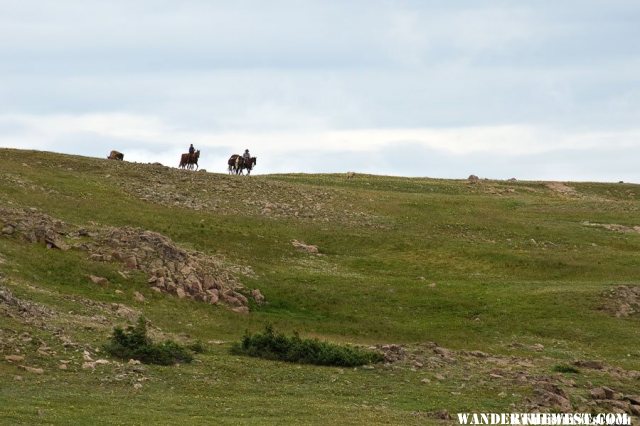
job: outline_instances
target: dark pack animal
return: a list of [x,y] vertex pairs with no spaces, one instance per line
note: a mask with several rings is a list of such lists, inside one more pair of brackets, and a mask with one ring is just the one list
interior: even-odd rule
[[115,150],[112,150],[107,158],[108,159],[112,160],[116,160],[123,161],[124,155],[124,154]]
[[228,170],[229,174],[243,174],[243,170],[246,169],[248,176],[252,169],[257,163],[256,157],[252,157],[246,160],[243,156],[237,154],[233,154],[228,161]]
[[179,168],[191,170],[195,167],[197,171],[198,167],[198,161],[200,154],[200,150],[198,150],[193,153],[194,154],[184,153],[181,155],[181,159],[179,164]]

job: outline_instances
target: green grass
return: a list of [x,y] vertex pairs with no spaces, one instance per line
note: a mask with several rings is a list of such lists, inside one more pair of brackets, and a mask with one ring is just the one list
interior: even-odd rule
[[[543,375],[576,359],[598,359],[620,368],[638,368],[639,358],[640,318],[616,318],[601,310],[601,293],[612,286],[639,284],[640,237],[582,225],[583,221],[639,226],[640,187],[631,184],[569,183],[581,196],[562,197],[540,182],[483,181],[475,186],[464,181],[360,175],[348,180],[342,175],[277,175],[246,178],[39,152],[1,149],[0,154],[0,207],[33,208],[77,226],[133,226],[160,232],[183,247],[222,257],[229,265],[250,266],[256,275],[237,276],[247,288],[260,288],[269,303],[254,307],[250,315],[237,315],[225,309],[152,292],[142,272],[121,277],[119,264],[91,262],[81,250],[62,252],[27,243],[14,236],[0,236],[0,275],[16,296],[55,309],[49,330],[19,320],[0,316],[0,330],[11,337],[27,331],[58,350],[58,355],[48,358],[37,354],[37,347],[24,346],[29,364],[47,367],[44,376],[32,376],[0,358],[0,396],[0,423],[99,424],[184,423],[256,423],[425,424],[420,414],[441,409],[481,411],[508,410],[531,390],[513,384],[506,388],[447,366],[449,381],[433,380],[433,371],[404,368],[344,369],[302,366],[231,355],[229,342],[239,341],[246,330],[258,330],[270,322],[279,330],[341,344],[420,344],[431,340],[451,349],[486,351],[497,356],[522,356],[534,361]],[[133,389],[133,378],[118,380],[126,368],[112,364],[95,371],[81,370],[82,350],[62,346],[53,329],[58,328],[86,347],[97,348],[108,339],[113,327],[127,325],[107,315],[111,303],[127,304],[149,319],[154,327],[184,343],[204,342],[208,349],[191,364],[177,367],[146,367],[142,389]],[[313,218],[299,218],[292,214],[270,216],[261,213],[263,199],[315,211]],[[163,194],[174,189],[186,199],[217,206],[196,209],[172,202],[141,198],[140,188]],[[298,251],[289,243],[294,238],[320,247],[321,257]],[[102,275],[111,281],[108,287],[91,286],[86,275]],[[574,380],[597,383],[604,379],[584,369]],[[58,358],[68,357],[74,366],[69,371],[57,370]],[[23,347],[14,343],[0,346],[3,356]],[[145,304],[132,301],[135,290],[146,296]],[[545,347],[541,353],[525,349],[537,342]]]

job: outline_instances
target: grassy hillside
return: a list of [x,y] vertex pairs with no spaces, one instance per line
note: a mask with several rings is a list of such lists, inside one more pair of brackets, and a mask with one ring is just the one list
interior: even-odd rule
[[[275,175],[242,177],[42,152],[1,149],[0,154],[0,207],[50,216],[70,226],[94,230],[125,226],[160,233],[182,248],[216,259],[248,289],[261,289],[267,304],[250,303],[250,314],[237,314],[223,305],[213,305],[153,291],[144,272],[117,262],[96,262],[81,249],[59,250],[26,241],[16,233],[0,232],[0,311],[0,424],[169,424],[258,423],[421,424],[439,422],[444,413],[560,409],[608,411],[612,408],[588,393],[601,384],[616,390],[620,399],[640,389],[640,308],[634,292],[640,282],[640,185],[622,184],[444,180],[361,175]],[[269,322],[279,330],[336,342],[384,348],[389,362],[355,369],[303,366],[230,355],[229,347],[247,331],[259,331]],[[170,367],[141,366],[118,362],[97,351],[115,327],[134,320],[139,313],[149,319],[157,336],[167,336],[185,343],[203,341],[207,349],[193,364]],[[295,248],[292,239],[319,247],[319,256]],[[108,286],[91,284],[88,274],[108,278]],[[101,358],[110,361],[92,368],[82,364]],[[7,219],[0,216],[0,228],[7,227]],[[13,355],[25,357],[14,361],[4,358]],[[136,291],[146,300],[133,298]]]

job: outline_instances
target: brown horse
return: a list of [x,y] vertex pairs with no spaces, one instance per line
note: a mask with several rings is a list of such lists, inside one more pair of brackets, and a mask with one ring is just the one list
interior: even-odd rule
[[231,174],[233,173],[238,175],[237,166],[239,160],[237,159],[242,159],[241,155],[235,154],[234,154],[229,158],[228,163],[228,173]]
[[182,154],[179,166],[179,168],[185,168],[189,170],[192,170],[194,166],[198,169],[198,161],[200,154],[200,150],[196,150],[194,154],[184,153]]

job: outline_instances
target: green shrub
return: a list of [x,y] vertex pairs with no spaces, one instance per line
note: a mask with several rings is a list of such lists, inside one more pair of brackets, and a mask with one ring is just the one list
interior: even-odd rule
[[135,326],[130,326],[125,330],[119,327],[116,327],[111,338],[103,347],[106,352],[115,357],[125,359],[135,359],[147,364],[171,365],[177,363],[190,363],[193,359],[192,354],[184,347],[172,341],[167,341],[160,343],[154,343],[147,335],[146,320],[141,316]]
[[382,355],[376,352],[364,350],[356,347],[343,346],[320,341],[316,339],[302,339],[296,332],[291,338],[280,333],[276,333],[271,325],[267,325],[263,333],[250,334],[246,333],[241,342],[233,345],[231,350],[234,355],[245,355],[273,360],[279,360],[288,362],[332,366],[352,367],[370,363],[381,362],[383,359]]
[[576,368],[572,366],[564,364],[554,365],[553,370],[554,372],[567,373],[578,374],[580,371]]

